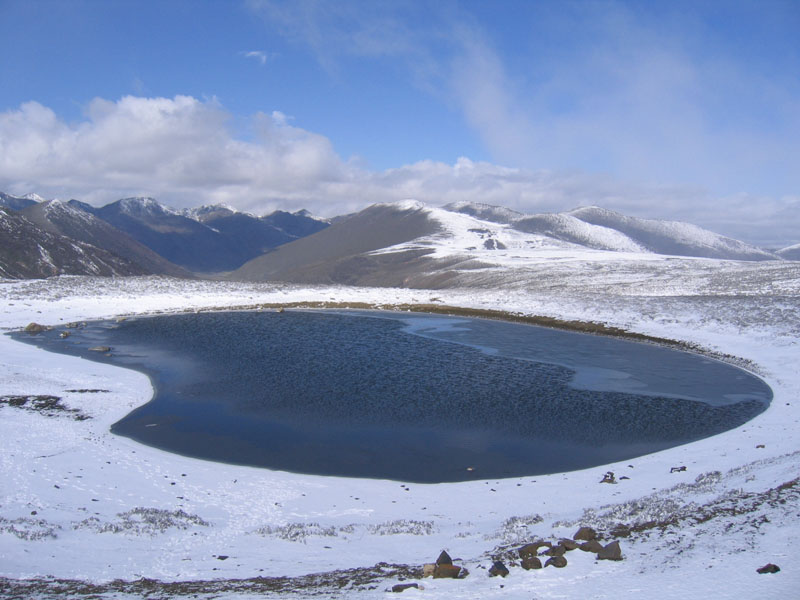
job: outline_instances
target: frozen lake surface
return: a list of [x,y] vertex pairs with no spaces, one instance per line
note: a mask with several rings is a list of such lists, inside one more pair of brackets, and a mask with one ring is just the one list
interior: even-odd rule
[[[69,330],[69,338],[58,337],[62,329],[23,338],[53,350],[141,370],[149,374],[156,390],[154,399],[116,423],[111,431],[163,449],[198,458],[305,473],[433,483],[564,472],[631,458],[712,435],[739,426],[767,408],[773,393],[763,381],[741,369],[701,356],[649,344],[510,323],[455,317],[369,311],[291,311],[283,312],[216,312],[135,318],[121,322],[97,322]],[[109,345],[109,356],[88,348]]]

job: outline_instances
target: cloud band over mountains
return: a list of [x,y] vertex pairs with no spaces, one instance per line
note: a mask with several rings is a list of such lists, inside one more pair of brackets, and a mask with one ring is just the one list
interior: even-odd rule
[[130,195],[151,195],[176,208],[221,202],[260,214],[276,208],[292,209],[305,208],[325,216],[355,211],[371,203],[413,198],[435,205],[461,200],[506,206],[524,212],[559,211],[590,203],[640,216],[688,220],[727,235],[759,243],[793,243],[800,222],[799,197],[758,198],[758,210],[753,209],[757,199],[746,195],[715,199],[702,189],[675,186],[671,188],[638,185],[600,176],[577,172],[536,171],[462,159],[450,164],[426,160],[378,172],[364,167],[358,160],[341,158],[328,138],[294,125],[291,119],[279,112],[255,114],[241,131],[234,130],[234,119],[216,99],[201,100],[192,97],[154,98],[127,96],[117,101],[96,98],[87,106],[84,120],[68,123],[49,108],[35,101],[0,114],[0,190],[20,194],[34,191],[46,197],[77,198],[97,205]]

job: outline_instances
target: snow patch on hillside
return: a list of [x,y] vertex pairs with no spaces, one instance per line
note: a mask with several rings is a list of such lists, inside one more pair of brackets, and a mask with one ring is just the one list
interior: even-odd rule
[[156,217],[165,214],[179,214],[179,211],[160,204],[158,201],[151,197],[129,197],[118,201],[121,212],[130,216],[138,218],[145,217]]

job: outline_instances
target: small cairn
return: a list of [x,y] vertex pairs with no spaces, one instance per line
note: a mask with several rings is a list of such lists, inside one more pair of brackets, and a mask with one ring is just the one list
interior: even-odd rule
[[444,578],[462,578],[467,576],[466,570],[461,567],[454,565],[452,559],[447,552],[443,550],[440,554],[435,563],[430,563],[423,565],[423,577]]

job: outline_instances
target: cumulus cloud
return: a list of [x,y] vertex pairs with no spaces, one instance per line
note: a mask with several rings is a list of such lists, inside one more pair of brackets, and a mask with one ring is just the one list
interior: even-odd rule
[[339,156],[328,138],[297,126],[282,112],[254,114],[245,138],[235,136],[229,127],[231,116],[218,101],[182,96],[171,98],[144,98],[127,96],[115,102],[98,98],[89,103],[83,121],[69,124],[44,105],[32,101],[0,114],[0,190],[18,194],[34,191],[46,197],[77,198],[99,206],[129,195],[150,195],[175,208],[222,202],[259,214],[279,208],[287,210],[307,209],[327,217],[356,211],[372,203],[414,198],[432,205],[464,200],[505,206],[523,212],[563,211],[582,205],[596,204],[636,216],[684,219],[740,239],[780,245],[794,244],[800,220],[800,198],[792,197],[774,199],[746,196],[715,198],[700,188],[642,186],[610,177],[577,172],[514,168],[462,158],[451,164],[427,160],[382,171],[371,171]]
[[230,116],[215,100],[203,101],[187,96],[168,98],[142,98],[127,96],[115,102],[97,98],[88,105],[85,121],[75,124],[64,123],[52,110],[35,102],[24,103],[19,109],[0,114],[0,181],[8,189],[37,188],[50,195],[83,197],[89,201],[101,202],[132,194],[156,195],[181,206],[217,201],[250,206],[271,198],[313,197],[312,190],[346,176],[348,167],[338,156],[327,138],[290,125],[282,113],[258,114],[252,118],[253,142],[236,139],[228,128]]

